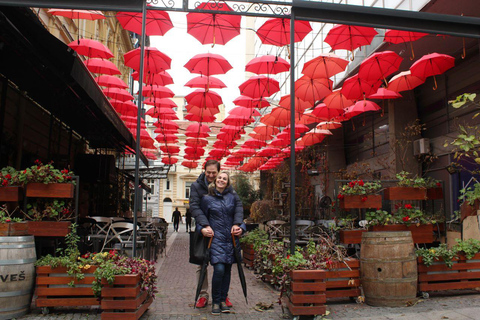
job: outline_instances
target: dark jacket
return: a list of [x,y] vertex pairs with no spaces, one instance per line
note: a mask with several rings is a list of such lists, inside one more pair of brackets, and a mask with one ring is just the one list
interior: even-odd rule
[[[210,225],[208,221],[202,213],[201,204],[202,197],[208,193],[208,185],[206,181],[205,173],[201,173],[196,182],[191,185],[190,192],[190,196],[189,203],[192,217],[196,219],[196,223],[203,227]],[[237,201],[237,205],[235,213],[241,215],[243,220],[243,208],[242,203],[237,193],[231,187],[231,190]]]
[[173,213],[172,217],[172,221],[177,222],[179,222],[181,218],[181,214],[180,211],[176,210]]
[[[219,263],[231,264],[235,262],[231,229],[233,225],[241,225],[243,221],[243,207],[237,203],[239,199],[235,194],[232,187],[227,187],[222,194],[215,190],[215,195],[205,195],[202,199],[201,203],[202,213],[201,215],[202,219],[206,219],[214,232],[214,236],[211,247],[211,259],[210,261],[212,265]],[[241,210],[237,210],[240,206]]]

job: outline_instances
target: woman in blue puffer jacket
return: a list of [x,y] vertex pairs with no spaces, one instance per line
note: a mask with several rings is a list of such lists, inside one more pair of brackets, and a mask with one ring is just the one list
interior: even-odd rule
[[225,301],[228,294],[230,284],[232,263],[235,263],[234,250],[232,235],[238,236],[242,234],[244,230],[240,226],[243,221],[243,211],[236,210],[238,198],[234,194],[233,188],[230,185],[230,180],[229,175],[225,172],[221,172],[217,176],[214,182],[209,185],[209,193],[202,198],[201,205],[202,211],[209,222],[209,226],[205,226],[200,230],[205,237],[213,237],[210,253],[210,262],[214,268],[212,280],[212,295],[213,299],[212,308],[212,314],[217,315],[221,313],[229,313],[230,309],[226,305]]

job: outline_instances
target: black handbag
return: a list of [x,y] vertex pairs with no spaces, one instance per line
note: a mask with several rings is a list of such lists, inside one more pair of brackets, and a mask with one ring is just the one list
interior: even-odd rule
[[189,254],[190,252],[189,262],[193,264],[200,265],[202,265],[204,260],[207,248],[208,242],[201,232],[193,231],[195,232],[190,232],[190,247]]

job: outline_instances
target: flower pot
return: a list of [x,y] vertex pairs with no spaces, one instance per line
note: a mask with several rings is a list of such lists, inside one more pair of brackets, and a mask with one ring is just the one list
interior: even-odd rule
[[443,190],[442,187],[438,187],[436,188],[428,188],[427,191],[427,198],[430,200],[435,200],[442,199],[444,198],[443,194]]
[[70,228],[71,222],[67,221],[28,221],[28,234],[36,236],[45,237],[64,237],[70,232]]
[[8,186],[6,187],[0,187],[0,201],[10,201],[14,202],[21,201],[23,198],[23,187],[17,186]]
[[286,298],[286,303],[292,315],[296,316],[299,315],[323,315],[326,311],[326,288],[327,288],[325,280],[326,276],[326,270],[295,270],[290,272],[291,282],[291,289],[287,300]]
[[366,196],[362,195],[345,195],[340,201],[340,207],[343,209],[369,208],[382,208],[382,200],[381,195],[370,195]]
[[480,201],[476,199],[473,206],[468,204],[468,202],[463,202],[460,208],[461,216],[461,221],[463,221],[466,217],[471,216],[477,215],[477,210],[478,212],[479,208]]
[[414,225],[409,226],[401,224],[396,224],[394,225],[376,225],[371,227],[371,231],[411,231],[414,243],[432,243],[434,239],[433,234],[433,224],[423,224],[418,226]]
[[42,183],[28,183],[26,187],[26,196],[29,197],[55,198],[74,198],[74,185],[70,183],[50,183],[46,184]]
[[28,234],[28,226],[27,222],[11,222],[9,223],[0,223],[0,236],[4,237],[5,236],[23,236]]
[[368,231],[364,229],[359,229],[357,230],[340,230],[339,234],[340,236],[340,242],[344,244],[357,244],[361,243],[361,241],[362,233]]
[[392,187],[384,189],[384,198],[387,200],[426,200],[427,196],[427,189],[423,188],[403,187]]

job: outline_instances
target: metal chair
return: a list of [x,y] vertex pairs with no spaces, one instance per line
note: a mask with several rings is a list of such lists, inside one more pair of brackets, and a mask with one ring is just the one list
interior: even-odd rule
[[277,240],[281,239],[285,236],[284,227],[284,226],[286,222],[281,220],[271,220],[266,223],[268,229],[267,229],[270,239],[277,239]]
[[93,216],[95,217],[88,217],[96,222],[95,223],[92,229],[92,234],[88,235],[87,239],[92,242],[93,248],[93,252],[100,252],[101,248],[101,244],[105,241],[108,233],[108,230],[112,222],[111,218],[109,217]]
[[[114,244],[120,244],[120,250],[128,256],[133,257],[133,224],[126,222],[114,222],[110,226],[101,251],[114,249],[118,248]],[[137,239],[136,244],[136,248],[138,253],[137,257],[144,257],[145,241]],[[136,228],[138,229],[138,225]]]

